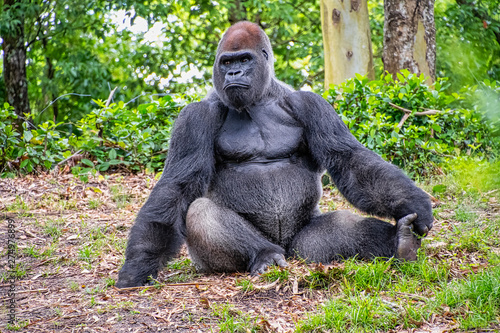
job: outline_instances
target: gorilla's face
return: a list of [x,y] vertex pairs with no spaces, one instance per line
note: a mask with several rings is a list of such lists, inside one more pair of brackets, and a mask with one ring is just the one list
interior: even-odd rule
[[229,29],[224,36],[219,45],[213,71],[213,79],[215,88],[223,103],[228,106],[239,110],[261,100],[270,84],[273,75],[272,54],[272,50],[268,39],[264,32],[254,24],[247,22],[240,22]]
[[268,67],[264,60],[265,57],[249,50],[234,52],[225,52],[221,54],[214,69],[218,73],[214,76],[216,89],[223,102],[236,109],[240,109],[260,100],[264,92],[265,87],[269,86],[270,78]]

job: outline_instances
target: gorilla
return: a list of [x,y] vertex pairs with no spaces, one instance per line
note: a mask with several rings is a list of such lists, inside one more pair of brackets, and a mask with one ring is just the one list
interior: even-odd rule
[[[258,25],[248,22],[239,22],[228,29],[218,46],[213,72],[214,89],[200,102],[187,105],[176,120],[163,173],[138,215],[129,235],[125,262],[120,271],[116,286],[120,288],[145,285],[150,277],[156,278],[159,268],[178,253],[185,241],[192,261],[199,272],[239,272],[262,273],[271,265],[287,266],[286,258],[299,257],[311,262],[325,263],[355,256],[360,258],[395,257],[405,260],[415,259],[421,236],[425,236],[434,223],[430,198],[397,168],[366,148],[356,140],[329,103],[320,96],[311,92],[295,91],[275,78],[273,52],[268,37]],[[321,176],[326,169],[341,194],[359,210],[375,216],[395,219],[395,225],[372,217],[362,217],[346,211],[319,212],[318,203],[322,194]]]

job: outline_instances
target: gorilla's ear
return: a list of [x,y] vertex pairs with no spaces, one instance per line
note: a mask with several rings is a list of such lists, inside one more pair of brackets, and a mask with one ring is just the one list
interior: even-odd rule
[[264,49],[262,49],[262,53],[263,53],[265,58],[266,58],[267,61],[268,59],[268,54],[266,50]]

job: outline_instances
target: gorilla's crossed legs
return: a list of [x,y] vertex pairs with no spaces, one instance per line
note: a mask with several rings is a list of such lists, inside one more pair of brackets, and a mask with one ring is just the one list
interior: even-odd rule
[[389,257],[396,256],[401,259],[414,260],[421,241],[411,230],[411,223],[416,219],[416,214],[409,215],[399,220],[396,226],[374,218],[363,218],[347,211],[337,211],[315,216],[293,239],[287,250],[267,240],[253,225],[238,214],[227,208],[219,206],[208,198],[200,198],[193,202],[188,211],[186,220],[188,249],[197,270],[201,272],[217,272],[248,271],[254,274],[261,274],[271,264],[287,266],[284,255],[303,258],[311,262],[329,263],[333,260],[357,256],[364,259],[370,259],[374,257]]

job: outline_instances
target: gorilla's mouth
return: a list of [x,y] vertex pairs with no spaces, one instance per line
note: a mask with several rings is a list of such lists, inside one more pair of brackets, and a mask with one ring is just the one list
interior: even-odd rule
[[251,86],[248,84],[247,84],[232,82],[234,83],[229,83],[224,86],[223,89],[224,90],[231,88],[243,88],[247,89]]

